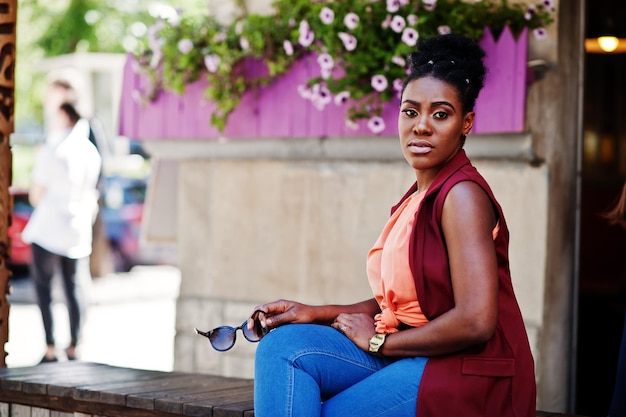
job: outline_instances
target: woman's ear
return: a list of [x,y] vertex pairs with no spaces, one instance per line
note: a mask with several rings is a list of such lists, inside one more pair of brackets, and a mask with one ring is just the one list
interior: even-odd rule
[[463,124],[462,131],[464,135],[468,135],[471,130],[472,129],[475,117],[475,113],[473,112],[470,112],[466,113],[463,119]]

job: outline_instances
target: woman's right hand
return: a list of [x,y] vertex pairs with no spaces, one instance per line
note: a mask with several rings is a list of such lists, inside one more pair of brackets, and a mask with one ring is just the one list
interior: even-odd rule
[[[258,318],[263,326],[274,328],[285,324],[294,323],[311,323],[316,321],[314,309],[312,306],[288,300],[281,299],[255,307],[255,310],[259,310],[264,313],[258,313]],[[251,320],[249,320],[248,327],[251,328]]]

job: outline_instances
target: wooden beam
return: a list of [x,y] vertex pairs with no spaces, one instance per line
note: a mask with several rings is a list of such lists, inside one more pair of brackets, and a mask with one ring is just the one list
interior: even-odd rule
[[5,345],[8,340],[9,312],[9,306],[7,298],[11,273],[7,266],[7,261],[11,254],[11,244],[8,234],[8,229],[12,220],[13,202],[9,192],[9,188],[12,182],[12,156],[9,139],[14,130],[14,100],[16,44],[16,34],[17,0],[0,0],[0,353],[0,367],[6,367],[6,356]]

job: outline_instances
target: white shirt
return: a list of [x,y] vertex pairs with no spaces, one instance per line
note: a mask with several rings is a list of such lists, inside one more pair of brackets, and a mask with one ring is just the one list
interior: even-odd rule
[[86,257],[92,252],[92,230],[98,209],[98,195],[97,185],[102,163],[98,150],[88,139],[89,127],[87,120],[81,119],[71,130],[59,133],[51,137],[37,154],[33,171],[31,175],[33,184],[43,186],[45,190],[22,234],[23,240],[29,243],[34,243],[53,253],[75,259]]

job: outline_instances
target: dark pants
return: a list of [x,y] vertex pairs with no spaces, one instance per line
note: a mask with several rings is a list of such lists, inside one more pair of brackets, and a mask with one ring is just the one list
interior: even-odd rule
[[613,396],[610,408],[609,415],[611,417],[615,417],[626,416],[626,316],[625,318],[624,327],[620,347],[616,378],[614,388]]
[[51,253],[38,245],[32,243],[32,262],[30,266],[30,270],[35,286],[38,304],[42,317],[47,345],[55,345],[52,309],[52,281],[57,264],[61,273],[66,305],[68,310],[70,325],[71,346],[76,346],[79,337],[81,322],[81,316],[84,306],[84,301],[77,283],[77,268],[78,260]]

